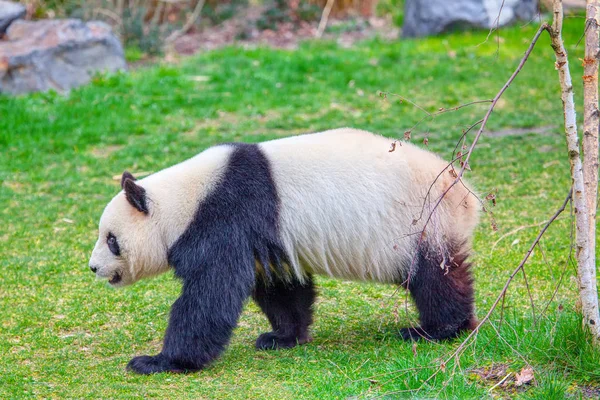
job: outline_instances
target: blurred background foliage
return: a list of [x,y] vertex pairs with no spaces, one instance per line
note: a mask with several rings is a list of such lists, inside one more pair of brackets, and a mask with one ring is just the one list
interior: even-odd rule
[[[174,32],[184,26],[201,1],[201,16],[194,21],[190,31],[203,29],[201,27],[218,25],[237,16],[245,16],[249,9],[255,10],[256,18],[247,18],[246,22],[252,29],[263,30],[277,30],[278,24],[285,23],[293,27],[303,23],[318,24],[328,0],[132,0],[25,0],[21,2],[27,6],[27,18],[31,19],[72,17],[87,20],[101,20],[111,25],[118,34],[127,48],[133,48],[147,54],[160,54],[164,48],[166,39]],[[372,17],[385,18],[399,26],[402,22],[402,11],[405,0],[336,0],[331,11],[331,18],[353,20],[367,20]]]

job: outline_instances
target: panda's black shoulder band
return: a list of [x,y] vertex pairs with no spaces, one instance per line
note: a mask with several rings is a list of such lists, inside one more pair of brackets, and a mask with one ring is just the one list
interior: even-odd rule
[[[227,344],[243,307],[244,302],[252,293],[256,281],[255,260],[269,265],[285,263],[287,258],[278,232],[279,200],[268,160],[257,145],[247,144],[235,144],[229,157],[224,175],[212,191],[204,198],[199,200],[197,210],[186,230],[168,251],[169,264],[174,268],[175,274],[184,281],[181,295],[173,305],[161,355],[170,368],[199,369],[217,357]],[[154,361],[148,361],[148,365],[137,365],[146,361],[137,360],[135,367],[142,371]]]

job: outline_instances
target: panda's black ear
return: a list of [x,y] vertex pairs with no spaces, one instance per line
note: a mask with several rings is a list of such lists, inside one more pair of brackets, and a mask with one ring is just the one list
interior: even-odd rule
[[124,185],[126,179],[129,179],[133,181],[136,181],[136,179],[130,172],[126,171],[124,171],[121,178],[121,186],[123,190],[125,188]]
[[122,186],[125,193],[126,198],[130,204],[140,212],[148,214],[147,200],[146,195],[146,190],[141,186],[136,184],[133,179],[128,178],[122,179]]

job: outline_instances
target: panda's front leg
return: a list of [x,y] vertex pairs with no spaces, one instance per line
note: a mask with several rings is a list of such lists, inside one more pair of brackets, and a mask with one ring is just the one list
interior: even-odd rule
[[224,274],[219,277],[198,276],[193,279],[184,279],[182,294],[174,303],[171,310],[169,324],[166,332],[162,351],[157,356],[142,356],[133,358],[126,367],[130,370],[142,374],[149,374],[163,372],[185,373],[200,370],[220,355],[227,345],[242,309],[244,301],[249,297],[252,287],[252,279],[247,279],[237,282],[234,276]]

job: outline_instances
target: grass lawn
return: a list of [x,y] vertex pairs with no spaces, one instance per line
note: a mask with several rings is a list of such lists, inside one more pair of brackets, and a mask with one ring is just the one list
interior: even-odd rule
[[[575,267],[569,263],[570,229],[568,213],[551,228],[526,267],[536,309],[534,318],[522,275],[516,279],[506,299],[502,325],[497,312],[460,359],[422,385],[459,342],[406,344],[397,338],[397,329],[417,317],[411,304],[405,313],[405,294],[392,286],[355,283],[320,278],[312,343],[289,351],[257,352],[252,345],[257,336],[268,329],[268,323],[255,304],[248,303],[225,356],[198,374],[137,376],[123,370],[131,356],[159,352],[170,306],[179,293],[179,284],[170,273],[117,291],[94,279],[86,264],[96,239],[97,222],[106,203],[120,189],[114,177],[125,170],[155,172],[193,155],[214,144],[227,141],[256,141],[335,127],[354,126],[400,139],[425,113],[395,97],[382,98],[377,91],[397,92],[429,111],[493,97],[516,66],[536,28],[533,24],[505,29],[486,42],[486,31],[388,43],[373,39],[348,50],[331,43],[307,43],[295,51],[229,48],[209,52],[174,65],[155,66],[112,77],[99,77],[91,84],[64,96],[48,93],[0,100],[0,398],[266,398],[366,398],[388,394],[393,398],[553,398],[597,396],[600,383],[600,355],[588,347],[574,306],[576,299]],[[560,93],[549,40],[544,36],[522,72],[499,103],[471,163],[469,178],[484,195],[496,189],[499,202],[493,211],[499,229],[495,233],[484,215],[475,241],[478,316],[484,315],[537,233],[538,227],[562,204],[570,182],[562,125]],[[472,106],[421,123],[412,132],[412,141],[421,143],[426,135],[431,149],[449,158],[462,129],[484,116],[486,104]],[[581,99],[583,45],[574,46],[582,34],[584,19],[568,18],[565,26],[577,99]],[[529,363],[534,369],[536,384],[516,388],[514,375]],[[548,302],[564,271],[562,283],[552,301]],[[493,387],[510,372],[507,385]]]

